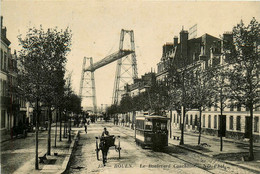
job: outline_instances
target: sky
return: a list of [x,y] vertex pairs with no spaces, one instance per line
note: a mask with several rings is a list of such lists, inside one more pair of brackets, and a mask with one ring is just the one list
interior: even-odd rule
[[[139,1],[133,0],[124,1],[114,0],[106,1],[100,0],[96,1],[84,0],[86,1],[72,0],[16,0],[11,1],[5,0],[1,0],[1,14],[3,17],[3,25],[7,27],[7,37],[11,42],[10,46],[12,51],[20,49],[17,37],[20,34],[25,35],[28,28],[33,27],[39,28],[41,24],[45,29],[57,27],[62,30],[68,27],[72,30],[72,44],[71,51],[67,57],[68,61],[66,67],[67,71],[72,73],[72,82],[74,91],[78,94],[79,90],[83,58],[86,57],[93,57],[93,63],[118,50],[121,29],[134,30],[134,37],[136,53],[138,75],[139,77],[152,69],[156,69],[157,64],[160,60],[162,53],[162,46],[167,42],[173,42],[173,36],[179,36],[182,27],[187,30],[197,23],[197,37],[206,33],[218,37],[226,31],[231,31],[234,26],[242,20],[247,24],[254,16],[260,22],[260,2],[241,1],[233,2],[227,2],[221,1],[217,2],[195,1]],[[111,105],[116,68],[116,61],[95,71],[95,76],[97,103],[98,108],[103,104]],[[84,103],[82,105],[90,105]]]

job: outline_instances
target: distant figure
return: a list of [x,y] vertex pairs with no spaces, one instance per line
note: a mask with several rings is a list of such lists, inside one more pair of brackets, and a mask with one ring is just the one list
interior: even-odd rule
[[85,131],[87,134],[87,125],[88,124],[84,123]]
[[102,131],[102,135],[100,136],[105,137],[109,136],[109,132],[107,130],[105,126],[103,133]]

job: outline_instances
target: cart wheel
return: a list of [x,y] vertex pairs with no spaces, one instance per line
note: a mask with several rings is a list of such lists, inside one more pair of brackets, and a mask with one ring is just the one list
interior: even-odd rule
[[99,160],[99,154],[98,141],[97,142],[98,137],[96,137],[96,147],[95,151],[96,151],[97,160]]
[[99,149],[96,149],[97,160],[99,160]]
[[118,136],[119,141],[118,144],[118,148],[119,158],[120,160],[120,153],[121,149],[120,144],[120,136]]
[[146,148],[144,147],[146,146],[142,143],[140,144],[142,149]]
[[121,148],[119,146],[118,150],[119,156],[119,160],[120,158],[120,152]]

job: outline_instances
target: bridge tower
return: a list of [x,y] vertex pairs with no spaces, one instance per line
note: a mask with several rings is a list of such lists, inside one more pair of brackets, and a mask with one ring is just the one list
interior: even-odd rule
[[[119,50],[109,55],[104,58],[93,64],[93,59],[84,57],[83,62],[81,79],[80,84],[79,95],[82,99],[82,103],[85,103],[84,99],[88,99],[88,105],[92,99],[93,107],[93,112],[95,113],[97,112],[96,95],[95,88],[94,71],[117,60],[117,66],[114,87],[112,100],[112,104],[118,104],[121,98],[122,92],[124,90],[124,86],[133,82],[134,79],[137,78],[137,67],[135,51],[134,36],[133,30],[123,30],[122,28],[120,38]],[[124,39],[126,34],[128,34],[130,42],[130,48],[124,48]],[[88,66],[85,65],[88,63]]]
[[86,71],[86,66],[90,67],[91,70],[93,66],[93,60],[91,56],[90,58],[84,57],[83,61],[81,79],[80,84],[79,95],[84,103],[91,103],[92,100],[93,113],[97,113],[96,95],[95,85],[94,72],[95,71]]
[[130,38],[131,49],[132,53],[122,58],[117,60],[117,65],[115,77],[112,101],[112,104],[116,104],[115,105],[119,104],[120,100],[124,90],[124,86],[127,84],[129,84],[133,83],[133,80],[137,78],[138,78],[137,67],[135,50],[134,35],[134,34],[133,30],[126,30],[122,29],[121,32],[120,39],[119,50],[123,50],[124,44],[125,35],[128,34]]

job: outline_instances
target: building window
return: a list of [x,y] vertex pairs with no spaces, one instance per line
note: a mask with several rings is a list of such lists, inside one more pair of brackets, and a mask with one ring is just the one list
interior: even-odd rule
[[3,96],[3,82],[1,78],[0,81],[0,96]]
[[199,116],[195,115],[194,125],[197,126],[198,126],[198,117]]
[[218,111],[217,110],[218,107],[216,103],[214,106],[214,111]]
[[193,117],[194,116],[190,115],[190,125],[192,125],[193,121]]
[[233,131],[233,116],[230,116],[230,127],[229,125],[231,131],[232,129]]
[[3,50],[1,48],[1,62],[0,66],[2,67],[0,67],[2,71],[3,67]]
[[217,115],[214,115],[214,127],[216,130],[217,126]]
[[237,104],[237,111],[241,111],[241,104]]
[[6,85],[6,80],[3,80],[3,87],[2,92],[2,96],[6,96],[6,88],[7,90]]
[[209,115],[208,118],[208,128],[211,128],[211,115]]
[[203,127],[205,127],[205,115],[203,115]]
[[177,113],[177,123],[179,123],[179,117]]
[[231,101],[230,106],[230,111],[234,111],[234,105],[233,101]]
[[241,116],[237,116],[236,129],[240,131],[241,129]]
[[188,125],[188,115],[186,115],[186,125]]
[[254,132],[259,132],[259,118],[258,117],[254,117]]
[[176,120],[175,118],[175,113],[173,119],[174,117],[174,124]]
[[1,110],[1,128],[5,128],[6,120],[5,114],[5,110]]
[[4,60],[3,69],[6,70],[8,69],[6,68],[7,66],[7,56],[5,52],[4,54]]

